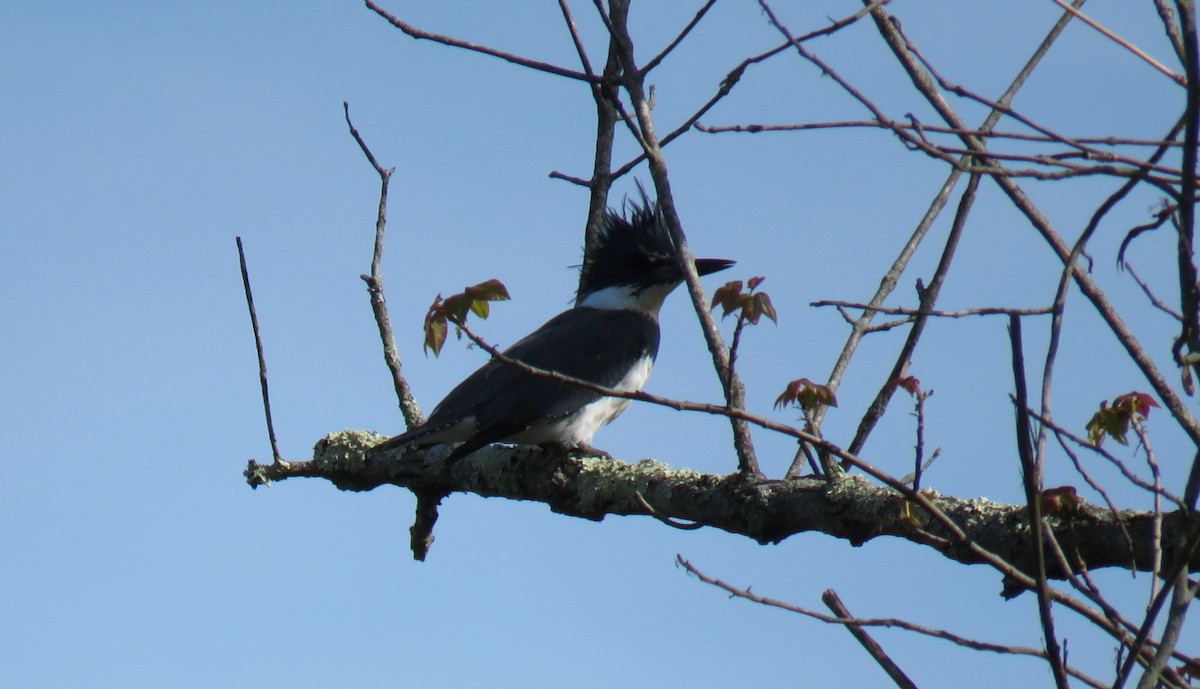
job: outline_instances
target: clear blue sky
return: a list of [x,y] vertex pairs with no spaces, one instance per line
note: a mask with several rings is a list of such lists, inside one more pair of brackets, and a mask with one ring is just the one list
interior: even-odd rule
[[[268,355],[276,424],[284,455],[301,459],[323,434],[344,428],[402,429],[361,279],[370,257],[378,180],[344,128],[342,100],[383,164],[396,167],[384,275],[406,372],[426,410],[484,357],[453,341],[439,360],[421,355],[420,316],[435,294],[496,276],[514,295],[480,331],[493,342],[508,344],[569,304],[575,284],[587,194],[547,173],[588,174],[593,133],[591,96],[579,84],[405,37],[357,2],[130,2],[9,2],[0,13],[0,317],[0,426],[7,441],[0,490],[0,685],[15,687],[338,687],[880,686],[887,681],[844,631],[726,597],[672,566],[678,552],[712,575],[814,608],[832,585],[857,615],[902,617],[1005,643],[1041,644],[1032,600],[1000,601],[998,576],[899,541],[876,540],[861,548],[813,533],[767,548],[719,531],[677,532],[648,519],[612,518],[599,524],[556,516],[544,506],[456,495],[445,501],[428,563],[413,563],[407,545],[413,498],[397,488],[352,495],[311,479],[250,491],[240,475],[248,457],[269,458],[233,236],[244,236]],[[678,202],[695,254],[738,259],[729,279],[765,275],[781,321],[748,332],[742,354],[752,408],[788,420],[770,404],[789,378],[825,378],[847,333],[837,313],[807,308],[814,298],[867,299],[947,172],[875,130],[772,135],[688,135],[667,150]],[[1007,341],[1002,320],[934,323],[912,371],[938,393],[929,401],[929,442],[944,452],[926,482],[943,493],[1022,500],[1012,446]],[[1181,90],[1084,26],[1073,25],[1016,104],[1070,134],[1162,135],[1176,116]],[[996,96],[1057,16],[1052,2],[1023,0],[934,7],[893,4],[906,29],[950,79]],[[943,302],[946,307],[1049,304],[1057,277],[1045,246],[987,182]],[[723,2],[655,76],[660,132],[696,110],[740,59],[781,42],[753,2]],[[577,64],[555,3],[395,2],[386,6],[421,26],[574,68]],[[752,71],[705,124],[863,119],[866,114],[812,67],[787,54]],[[612,454],[720,473],[735,468],[725,423],[637,405],[595,439]],[[1079,300],[1072,302],[1055,412],[1079,430],[1099,400],[1145,386]],[[942,643],[882,632],[879,638],[922,686],[1008,686],[1048,681],[1040,664],[963,653]],[[812,46],[897,119],[909,111],[934,122],[866,23]],[[719,396],[689,304],[681,293],[663,310],[664,346],[649,390],[693,400]],[[1097,273],[1147,342],[1164,355],[1171,331],[1112,265],[1116,241],[1157,199],[1144,190],[1119,207],[1092,245]],[[845,443],[902,341],[895,332],[868,340],[825,427],[830,438]],[[1064,234],[1073,237],[1113,182],[1027,186]],[[1165,61],[1170,56],[1150,6],[1103,0],[1088,10]],[[635,2],[635,37],[642,59],[657,52],[699,3]],[[898,399],[864,454],[900,475],[912,460],[909,403]],[[856,9],[849,0],[787,9],[783,15],[797,33]],[[1073,661],[1102,673],[1112,648],[1065,623]],[[914,276],[928,276],[950,219],[946,215],[896,295],[910,305]],[[1152,418],[1168,482],[1184,471],[1166,417]],[[1152,277],[1156,272],[1172,243],[1166,236],[1142,240],[1131,256]],[[761,435],[763,468],[781,474],[794,446]],[[574,7],[597,64],[604,46],[589,2]],[[1138,600],[1149,580],[1108,572],[1100,580]],[[1049,482],[1080,483],[1061,460],[1049,469]],[[1118,492],[1123,505],[1147,507],[1145,496]],[[1045,334],[1041,324],[1029,328],[1034,353]]]

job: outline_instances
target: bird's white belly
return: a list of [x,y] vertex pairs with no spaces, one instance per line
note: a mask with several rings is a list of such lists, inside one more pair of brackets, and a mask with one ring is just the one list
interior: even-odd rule
[[[626,409],[630,400],[612,397],[602,397],[565,418],[549,423],[536,425],[510,438],[511,442],[532,444],[556,442],[577,444],[582,443],[590,444],[593,436],[600,427],[610,422]],[[643,357],[613,389],[624,391],[640,391],[647,381],[653,364],[652,357]]]

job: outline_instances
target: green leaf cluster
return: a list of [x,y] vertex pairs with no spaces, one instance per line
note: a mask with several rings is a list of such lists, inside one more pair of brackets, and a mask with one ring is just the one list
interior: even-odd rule
[[1107,436],[1123,445],[1128,445],[1127,434],[1132,422],[1136,419],[1140,422],[1148,417],[1151,407],[1159,407],[1158,403],[1148,394],[1140,392],[1130,392],[1115,398],[1110,406],[1106,400],[1101,402],[1099,409],[1088,422],[1086,428],[1089,440],[1098,448]]

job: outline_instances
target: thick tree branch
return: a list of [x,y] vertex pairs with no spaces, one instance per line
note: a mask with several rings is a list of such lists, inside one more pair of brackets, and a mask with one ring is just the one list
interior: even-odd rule
[[[448,467],[443,461],[449,450],[442,445],[419,451],[390,451],[368,458],[365,451],[386,437],[366,431],[341,431],[317,442],[313,460],[264,465],[251,462],[244,473],[251,487],[296,477],[324,478],[343,490],[364,491],[390,484],[437,496],[462,491],[483,496],[542,502],[558,513],[599,521],[609,515],[648,515],[639,493],[658,516],[690,521],[744,536],[763,544],[779,542],[798,533],[814,531],[861,544],[879,536],[893,536],[931,547],[951,559],[968,565],[984,562],[975,549],[968,548],[940,522],[913,520],[902,493],[853,474],[830,481],[819,479],[756,480],[741,474],[723,476],[673,468],[648,459],[632,464],[610,459],[581,458],[528,446],[486,448]],[[1133,542],[1132,564],[1139,570],[1152,571],[1154,513],[1128,510],[1115,515],[1103,506],[1084,505],[1070,522],[1051,519],[1055,537],[1075,568],[1130,567],[1131,557],[1122,522]],[[1036,559],[1026,507],[975,499],[962,499],[921,491],[975,543],[1025,572],[1033,572]],[[1168,543],[1187,534],[1179,511],[1163,515],[1162,532]],[[1047,577],[1062,578],[1065,574],[1054,558],[1046,559]],[[1187,570],[1200,572],[1200,556],[1192,552]],[[1162,552],[1167,569],[1174,551]]]

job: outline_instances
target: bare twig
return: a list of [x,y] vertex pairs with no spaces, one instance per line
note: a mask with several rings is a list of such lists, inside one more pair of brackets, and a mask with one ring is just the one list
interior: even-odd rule
[[1013,316],[1050,315],[1053,307],[1021,308],[999,307],[983,307],[951,311],[930,309],[926,310],[895,307],[886,307],[858,302],[831,300],[820,300],[809,303],[814,307],[823,307],[832,306],[844,308],[850,308],[893,315],[920,316],[929,316],[955,319],[964,317],[998,315]]
[[[716,371],[727,394],[727,405],[734,409],[744,408],[744,388],[736,374],[730,370],[728,352],[708,306],[707,299],[695,268],[694,261],[675,206],[666,164],[650,113],[650,105],[646,97],[644,86],[644,74],[637,68],[627,24],[628,0],[611,0],[611,17],[601,11],[616,42],[623,75],[622,86],[629,95],[637,120],[637,137],[646,155],[657,194],[658,208],[662,213],[675,245],[687,287],[707,341]],[[739,468],[746,475],[757,476],[761,474],[747,425],[739,420],[732,420],[732,427]]]
[[[893,288],[928,227],[943,209],[960,174],[958,167],[967,161],[965,156],[956,165],[934,199],[917,229],[881,282],[880,287],[871,301],[872,305],[879,306]],[[1052,28],[997,102],[1005,110],[1041,59],[1066,26],[1070,15],[1064,15]],[[866,311],[856,324],[830,376],[830,386],[835,390],[842,374],[863,335],[869,331],[869,324],[873,314]],[[835,80],[873,114],[876,121],[885,124],[904,141],[918,147],[923,146],[921,142],[903,136],[904,129],[883,116],[880,110],[835,74]],[[980,132],[989,132],[1000,119],[1003,112],[1000,108],[993,108],[979,128]],[[878,25],[882,17],[888,17],[879,4],[863,0],[864,10],[870,13]],[[827,73],[829,68],[797,46],[799,52]],[[961,123],[953,123],[955,127],[961,128]]]
[[[1153,657],[1147,665],[1146,670],[1138,684],[1138,689],[1154,689],[1159,686],[1167,664],[1171,657],[1181,634],[1184,621],[1192,600],[1196,594],[1197,584],[1191,582],[1185,572],[1181,571],[1174,582],[1174,593],[1167,620],[1157,649]],[[1172,680],[1176,686],[1187,687],[1191,686],[1190,682],[1180,682],[1180,678],[1176,677]]]
[[[826,384],[832,390],[836,391],[846,370],[862,339],[867,334],[883,327],[871,325],[875,312],[894,289],[912,257],[946,204],[962,172],[953,169],[931,202],[925,213],[906,241],[880,282],[879,286],[859,318],[852,319],[839,307],[843,314],[853,327],[831,371]],[[815,411],[813,422],[815,428],[819,428],[827,409],[823,407]],[[786,475],[795,476],[801,466],[794,460]],[[894,322],[894,326],[911,322],[906,319],[901,322]]]
[[1185,83],[1184,77],[1172,71],[1140,49],[1074,7],[1061,0],[1052,0],[1058,5],[1078,18],[1085,23],[1111,40],[1132,53],[1180,85]]
[[[720,101],[728,96],[748,68],[779,54],[791,46],[790,41],[764,53],[745,59],[726,74],[720,83],[717,92],[696,111],[670,132],[660,138],[659,145],[664,147],[689,130]],[[848,16],[832,22],[828,25],[795,38],[795,43],[801,43],[817,37],[829,35],[856,22],[868,13],[871,8],[887,4],[891,0],[874,0],[871,4]],[[613,172],[613,178],[622,177],[647,159],[644,152],[639,154]],[[559,178],[574,181],[564,175],[554,174]]]
[[1136,555],[1134,551],[1133,541],[1118,509],[1106,490],[1096,481],[1084,467],[1079,458],[1078,454],[1067,444],[1065,435],[1056,427],[1030,411],[1029,413],[1036,418],[1045,426],[1051,427],[1061,448],[1068,456],[1076,470],[1089,486],[1101,496],[1109,510],[1119,524],[1129,552],[1131,571],[1136,571]]
[[374,245],[369,275],[360,275],[367,287],[374,316],[381,338],[385,363],[391,375],[401,412],[409,429],[419,426],[424,421],[419,406],[403,373],[390,321],[383,286],[383,279],[380,273],[380,263],[384,245],[383,241],[387,220],[388,183],[395,168],[383,168],[379,163],[351,121],[347,102],[343,102],[345,120],[351,134],[370,163],[380,177],[381,184],[376,223]]
[[1016,441],[1031,526],[1036,567],[1036,593],[1047,658],[1059,689],[1065,689],[1069,686],[1064,667],[1062,652],[1056,635],[1053,615],[1051,607],[1046,574],[1045,551],[1041,504],[1042,478],[1041,454],[1035,454],[1033,434],[1029,420],[1026,381],[1020,317],[1012,314],[1009,318],[1009,325],[1016,404]]
[[1153,292],[1149,286],[1135,271],[1130,263],[1126,262],[1123,267],[1131,276],[1142,290],[1149,300],[1152,306],[1170,316],[1177,321],[1182,321],[1182,316],[1176,311],[1172,309],[1159,299]]
[[[1200,288],[1197,284],[1198,274],[1194,259],[1195,214],[1197,183],[1196,175],[1198,162],[1197,146],[1200,141],[1200,50],[1195,7],[1193,3],[1176,0],[1185,54],[1184,64],[1187,81],[1183,154],[1181,164],[1182,181],[1180,188],[1178,213],[1174,215],[1178,232],[1177,260],[1180,295],[1180,312],[1183,318],[1181,332],[1173,350],[1179,363],[1184,366],[1184,357],[1180,356],[1181,349],[1186,348],[1188,353],[1193,355],[1200,351]],[[1200,493],[1200,460],[1193,467],[1185,497],[1194,506]],[[1190,368],[1195,372],[1200,372],[1200,362],[1192,362]]]
[[[1166,602],[1167,596],[1177,590],[1177,584],[1189,589],[1191,585],[1186,575],[1187,563],[1180,560],[1191,556],[1200,545],[1200,531],[1194,524],[1190,534],[1177,545],[1174,555],[1175,559],[1164,578],[1166,584],[1152,601],[1132,643],[1129,644],[1130,652],[1113,685],[1113,689],[1121,689],[1132,673],[1133,667],[1139,663],[1148,664],[1145,651],[1147,646],[1155,646],[1151,637],[1157,618]],[[1172,617],[1177,613],[1173,605],[1168,617]],[[1164,629],[1164,640],[1167,640],[1167,631]],[[1179,601],[1179,596],[1172,596],[1175,601]],[[1175,639],[1170,639],[1171,646]],[[1191,601],[1189,594],[1186,600]]]
[[1153,549],[1151,586],[1150,597],[1152,601],[1157,594],[1157,588],[1162,566],[1162,487],[1160,470],[1148,436],[1142,423],[1136,415],[1131,415],[1130,421],[1146,456],[1146,460],[1152,476],[1155,490],[1153,494],[1153,508],[1155,517],[1152,540]]
[[716,0],[707,0],[696,13],[686,26],[680,32],[661,52],[642,66],[641,71],[645,74],[650,72],[670,54],[686,37],[695,27],[716,2]]
[[[917,685],[913,682],[873,638],[865,631],[861,625],[846,621],[845,628],[855,638],[888,675],[896,685],[902,689],[917,689]],[[834,614],[838,618],[844,620],[854,619],[834,589],[829,589],[822,593],[822,601]]]
[[[782,601],[754,593],[749,589],[737,587],[705,574],[678,554],[676,560],[681,567],[704,583],[720,588],[733,596],[771,607],[777,608],[800,614],[826,623],[845,625],[853,624],[859,627],[892,627],[947,641],[965,648],[1002,654],[1020,655],[1045,659],[1044,650],[1029,647],[985,642],[967,638],[944,630],[932,628],[893,618],[852,618],[827,615]],[[1105,685],[1073,668],[1068,668],[1069,674],[1097,689],[1104,689]]]
[[[1179,509],[1186,510],[1181,497],[1165,489],[1156,489],[1154,485],[1137,476],[1125,463],[1102,447],[1094,444],[1062,427],[1052,420],[1036,413],[1031,410],[1030,412],[1037,421],[1051,430],[1057,435],[1067,439],[1079,446],[1095,453],[1116,467],[1129,482],[1153,494],[1159,494],[1175,503]],[[1099,489],[1097,485],[1093,484],[1093,488]]]
[[695,522],[685,523],[660,514],[645,498],[639,490],[635,495],[638,501],[645,509],[646,513],[665,525],[681,530],[697,530],[705,525],[701,522]]
[[[693,128],[708,134],[778,132],[854,128],[888,129],[899,128],[959,136],[973,136],[991,139],[1007,139],[1031,142],[1058,142],[1062,137],[1053,137],[1040,134],[976,129],[962,130],[950,127],[912,122],[908,123],[896,122],[893,126],[872,120],[846,120],[838,121],[780,124],[708,125],[696,123]],[[1083,144],[1114,146],[1159,146],[1182,147],[1182,142],[1152,139],[1106,136],[1102,137],[1071,137],[1073,141]]]
[[[1200,422],[1167,381],[1155,362],[1117,312],[1104,293],[1088,273],[1075,266],[1073,270],[1073,277],[1080,290],[1091,303],[1124,348],[1132,361],[1142,372],[1179,425],[1194,443],[1200,446]],[[909,52],[906,42],[886,12],[875,10],[872,14],[876,27],[918,90],[949,126],[958,129],[966,129],[962,121],[941,95],[936,84],[917,59]],[[1065,264],[1071,252],[1051,223],[1019,186],[1012,179],[1002,176],[991,176],[995,182]],[[962,136],[964,144],[986,160],[989,152],[976,137]],[[1200,492],[1200,464],[1193,484]],[[1191,176],[1184,174],[1185,181]]]
[[[861,419],[854,438],[849,447],[850,451],[856,453],[862,449],[871,431],[882,416],[896,388],[892,382],[905,377],[917,345],[928,321],[927,317],[918,315],[885,382]],[[968,217],[974,202],[980,179],[980,175],[971,175],[960,199],[954,220],[944,246],[942,254],[929,285],[919,291],[920,312],[930,312],[939,295],[953,260]]]
[[[619,101],[614,86],[620,73],[620,65],[617,57],[615,41],[611,38],[602,79],[594,81],[591,88],[597,114],[592,176],[589,180],[573,180],[588,187],[590,192],[587,219],[585,225],[585,245],[591,245],[602,226],[609,192],[614,176],[611,171],[611,165]],[[594,78],[594,72],[566,0],[559,0],[560,9],[585,73]],[[551,173],[551,177],[563,177],[557,173]]]
[[920,480],[925,470],[936,458],[940,452],[940,448],[933,452],[928,462],[924,462],[925,436],[925,400],[933,394],[932,390],[918,390],[914,394],[914,414],[917,420],[916,429],[916,438],[914,450],[914,468],[913,477],[911,482],[914,490],[920,490]]
[[267,371],[263,345],[249,278],[242,240],[240,236],[236,236],[236,243],[238,251],[241,274],[255,342],[258,364],[261,392],[267,429],[274,463],[278,464],[282,463],[281,455],[278,446],[274,429],[269,397]]
[[1153,0],[1165,33],[1178,59],[1182,63],[1187,60],[1180,31],[1174,11],[1171,6],[1173,0]]
[[422,39],[499,58],[508,62],[542,72],[586,82],[595,81],[587,75],[551,64],[527,58],[486,46],[444,35],[422,30],[387,12],[371,0],[364,0],[366,7],[385,19],[395,27],[414,39]]

